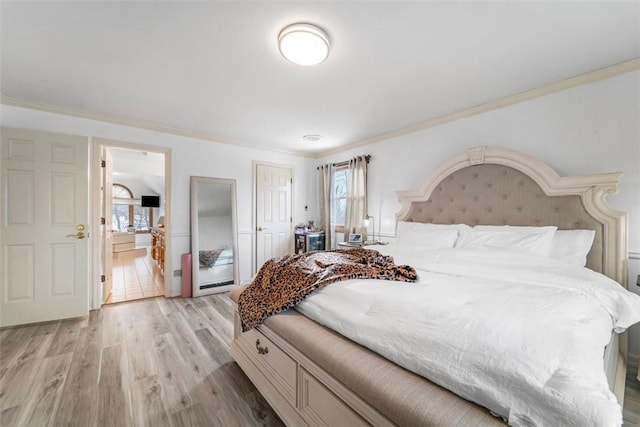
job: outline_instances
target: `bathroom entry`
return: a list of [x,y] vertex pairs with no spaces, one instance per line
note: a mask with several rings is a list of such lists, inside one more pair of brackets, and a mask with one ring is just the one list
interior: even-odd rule
[[104,222],[102,237],[102,259],[104,276],[103,289],[103,303],[108,304],[164,295],[165,211],[165,153],[109,146],[103,146],[102,158],[104,162],[101,184],[103,190],[102,207]]

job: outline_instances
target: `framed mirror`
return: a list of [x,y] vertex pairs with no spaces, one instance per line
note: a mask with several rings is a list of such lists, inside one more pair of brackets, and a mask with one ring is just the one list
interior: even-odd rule
[[236,205],[236,180],[193,176],[190,181],[191,193],[191,233],[192,255],[192,281],[193,289],[192,293],[194,297],[226,291],[238,281],[237,244]]

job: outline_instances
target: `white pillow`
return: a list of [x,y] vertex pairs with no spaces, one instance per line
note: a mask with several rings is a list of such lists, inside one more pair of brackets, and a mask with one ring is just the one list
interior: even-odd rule
[[470,229],[460,231],[460,237],[456,245],[457,248],[491,248],[506,249],[521,252],[525,252],[543,256],[548,256],[550,251],[553,238],[558,227],[552,226],[537,227],[515,226],[476,226]]
[[587,256],[592,246],[595,236],[595,230],[557,230],[552,241],[549,257],[577,266],[584,267],[586,264]]
[[406,222],[400,221],[397,225],[396,243],[407,245],[425,247],[423,246],[438,247],[453,248],[459,235],[459,229],[471,228],[464,224],[434,224],[428,223]]

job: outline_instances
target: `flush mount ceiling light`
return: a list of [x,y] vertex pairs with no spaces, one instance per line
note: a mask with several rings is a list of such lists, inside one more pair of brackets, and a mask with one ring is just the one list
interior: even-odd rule
[[307,66],[315,65],[324,61],[328,57],[330,44],[326,33],[320,28],[310,24],[301,23],[297,23],[285,27],[280,33],[278,37],[279,50],[286,59],[296,64]]

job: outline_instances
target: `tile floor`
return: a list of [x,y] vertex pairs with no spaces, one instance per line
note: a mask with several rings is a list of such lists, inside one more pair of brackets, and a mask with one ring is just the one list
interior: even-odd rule
[[142,247],[147,251],[145,252],[139,250],[114,254],[112,276],[113,283],[111,296],[106,302],[107,304],[159,296],[164,294],[164,278],[156,263],[151,257],[151,246]]

